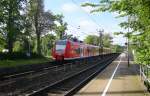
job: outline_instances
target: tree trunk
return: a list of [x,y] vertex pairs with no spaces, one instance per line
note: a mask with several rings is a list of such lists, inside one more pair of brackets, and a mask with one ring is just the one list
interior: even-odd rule
[[8,45],[7,43],[9,52],[10,53],[14,52],[13,51],[13,41],[10,36],[9,38],[8,36]]
[[9,7],[10,7],[8,11],[9,11],[9,16],[8,20],[7,29],[8,32],[7,37],[8,41],[7,42],[7,46],[10,54],[11,53],[13,52],[13,31],[12,33],[13,29],[12,27],[13,25],[13,20],[12,15],[12,11],[11,6],[12,8],[11,3],[11,1]]
[[60,38],[58,39],[62,39],[64,35],[63,31],[60,31]]
[[13,32],[11,25],[11,20],[9,18],[7,30],[8,32],[7,37],[8,41],[7,42],[7,46],[10,54],[11,53],[13,52],[13,35],[12,30]]
[[34,23],[35,21],[35,28],[37,40],[37,52],[40,56],[41,54],[41,48],[40,43],[41,45],[40,38],[41,34],[40,33],[40,29],[38,25],[39,25],[38,20],[38,15],[39,17],[38,12],[36,12],[34,17],[35,19]]
[[40,34],[37,34],[37,52],[40,56],[41,54],[41,45],[40,38]]

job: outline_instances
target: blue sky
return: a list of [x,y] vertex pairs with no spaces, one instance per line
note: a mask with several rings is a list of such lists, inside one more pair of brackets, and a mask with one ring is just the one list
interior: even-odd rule
[[[44,0],[45,9],[46,11],[49,10],[53,12],[55,14],[63,14],[64,16],[64,21],[68,23],[68,29],[66,32],[69,34],[73,34],[73,35],[78,37],[81,41],[82,40],[88,35],[92,35],[93,34],[97,35],[99,33],[96,31],[103,28],[105,32],[106,33],[110,33],[113,37],[113,43],[116,44],[124,45],[126,39],[121,36],[115,36],[114,37],[113,32],[124,31],[124,30],[120,28],[118,24],[122,21],[126,20],[123,18],[119,19],[114,17],[118,15],[115,13],[106,12],[104,13],[98,13],[90,14],[90,10],[92,10],[92,8],[90,7],[80,7],[81,4],[87,2],[92,2],[96,3],[100,1],[98,0]],[[77,27],[80,26],[80,28]]]

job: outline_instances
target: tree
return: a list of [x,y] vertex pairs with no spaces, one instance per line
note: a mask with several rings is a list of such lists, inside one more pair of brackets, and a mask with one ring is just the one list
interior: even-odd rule
[[85,43],[93,45],[97,45],[98,47],[99,43],[99,36],[93,35],[88,35],[84,40]]
[[[99,41],[100,37],[95,35],[88,35],[84,40],[85,43],[94,45],[98,46],[99,45]],[[103,34],[102,38],[103,42],[103,46],[109,48],[111,45],[112,37],[108,34]]]
[[53,28],[52,26],[54,25],[53,20],[54,22],[55,17],[52,13],[48,11],[49,12],[44,12],[44,9],[43,0],[30,0],[29,4],[30,3],[29,17],[32,18],[29,20],[32,20],[32,25],[34,26],[35,34],[36,32],[37,44],[37,53],[40,54],[41,54],[41,35],[46,34],[49,30]]
[[67,30],[67,23],[63,21],[63,17],[64,19],[63,15],[56,15],[56,22],[57,22],[59,23],[55,25],[54,28],[56,34],[58,38],[58,39],[62,39],[65,34],[65,30]]
[[116,53],[116,52],[120,53],[118,52],[123,52],[124,48],[125,47],[115,44],[117,45],[112,45],[112,51]]
[[109,35],[111,34],[105,33],[107,34],[104,34],[102,38],[103,40],[103,46],[109,48],[110,48],[112,41],[113,38]]
[[[0,51],[3,49],[8,48],[10,53],[15,52],[21,52],[26,53],[30,51],[31,52],[36,52],[41,55],[50,55],[50,51],[53,45],[54,40],[56,40],[56,36],[53,35],[55,34],[50,34],[50,31],[55,31],[58,38],[62,39],[64,36],[68,38],[69,36],[65,32],[66,29],[67,31],[67,23],[63,21],[63,15],[54,15],[52,12],[48,11],[44,11],[44,6],[43,1],[45,0],[0,0]],[[59,25],[61,26],[56,26],[56,24],[54,24],[54,21],[56,21],[61,24]]]
[[3,37],[4,36],[6,37],[7,47],[9,51],[9,53],[12,53],[13,52],[12,48],[13,50],[13,44],[17,37],[20,33],[22,29],[22,17],[20,13],[20,12],[22,9],[22,4],[26,1],[24,0],[1,0],[0,3],[0,21],[1,31],[0,31]]
[[53,47],[54,43],[56,39],[56,37],[52,34],[46,34],[48,35],[44,35],[41,39],[41,41],[42,49],[41,47],[42,53],[44,56],[50,56],[51,54],[51,50]]

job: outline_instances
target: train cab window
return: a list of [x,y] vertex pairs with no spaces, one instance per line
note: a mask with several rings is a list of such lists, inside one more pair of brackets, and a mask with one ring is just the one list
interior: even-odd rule
[[66,40],[60,40],[56,42],[56,51],[64,51],[66,47],[66,42],[67,44]]

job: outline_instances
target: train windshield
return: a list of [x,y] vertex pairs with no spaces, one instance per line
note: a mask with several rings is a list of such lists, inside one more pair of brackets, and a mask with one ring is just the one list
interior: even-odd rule
[[59,40],[61,41],[57,41],[56,44],[56,51],[64,51],[66,47],[66,43],[68,43],[64,40]]

